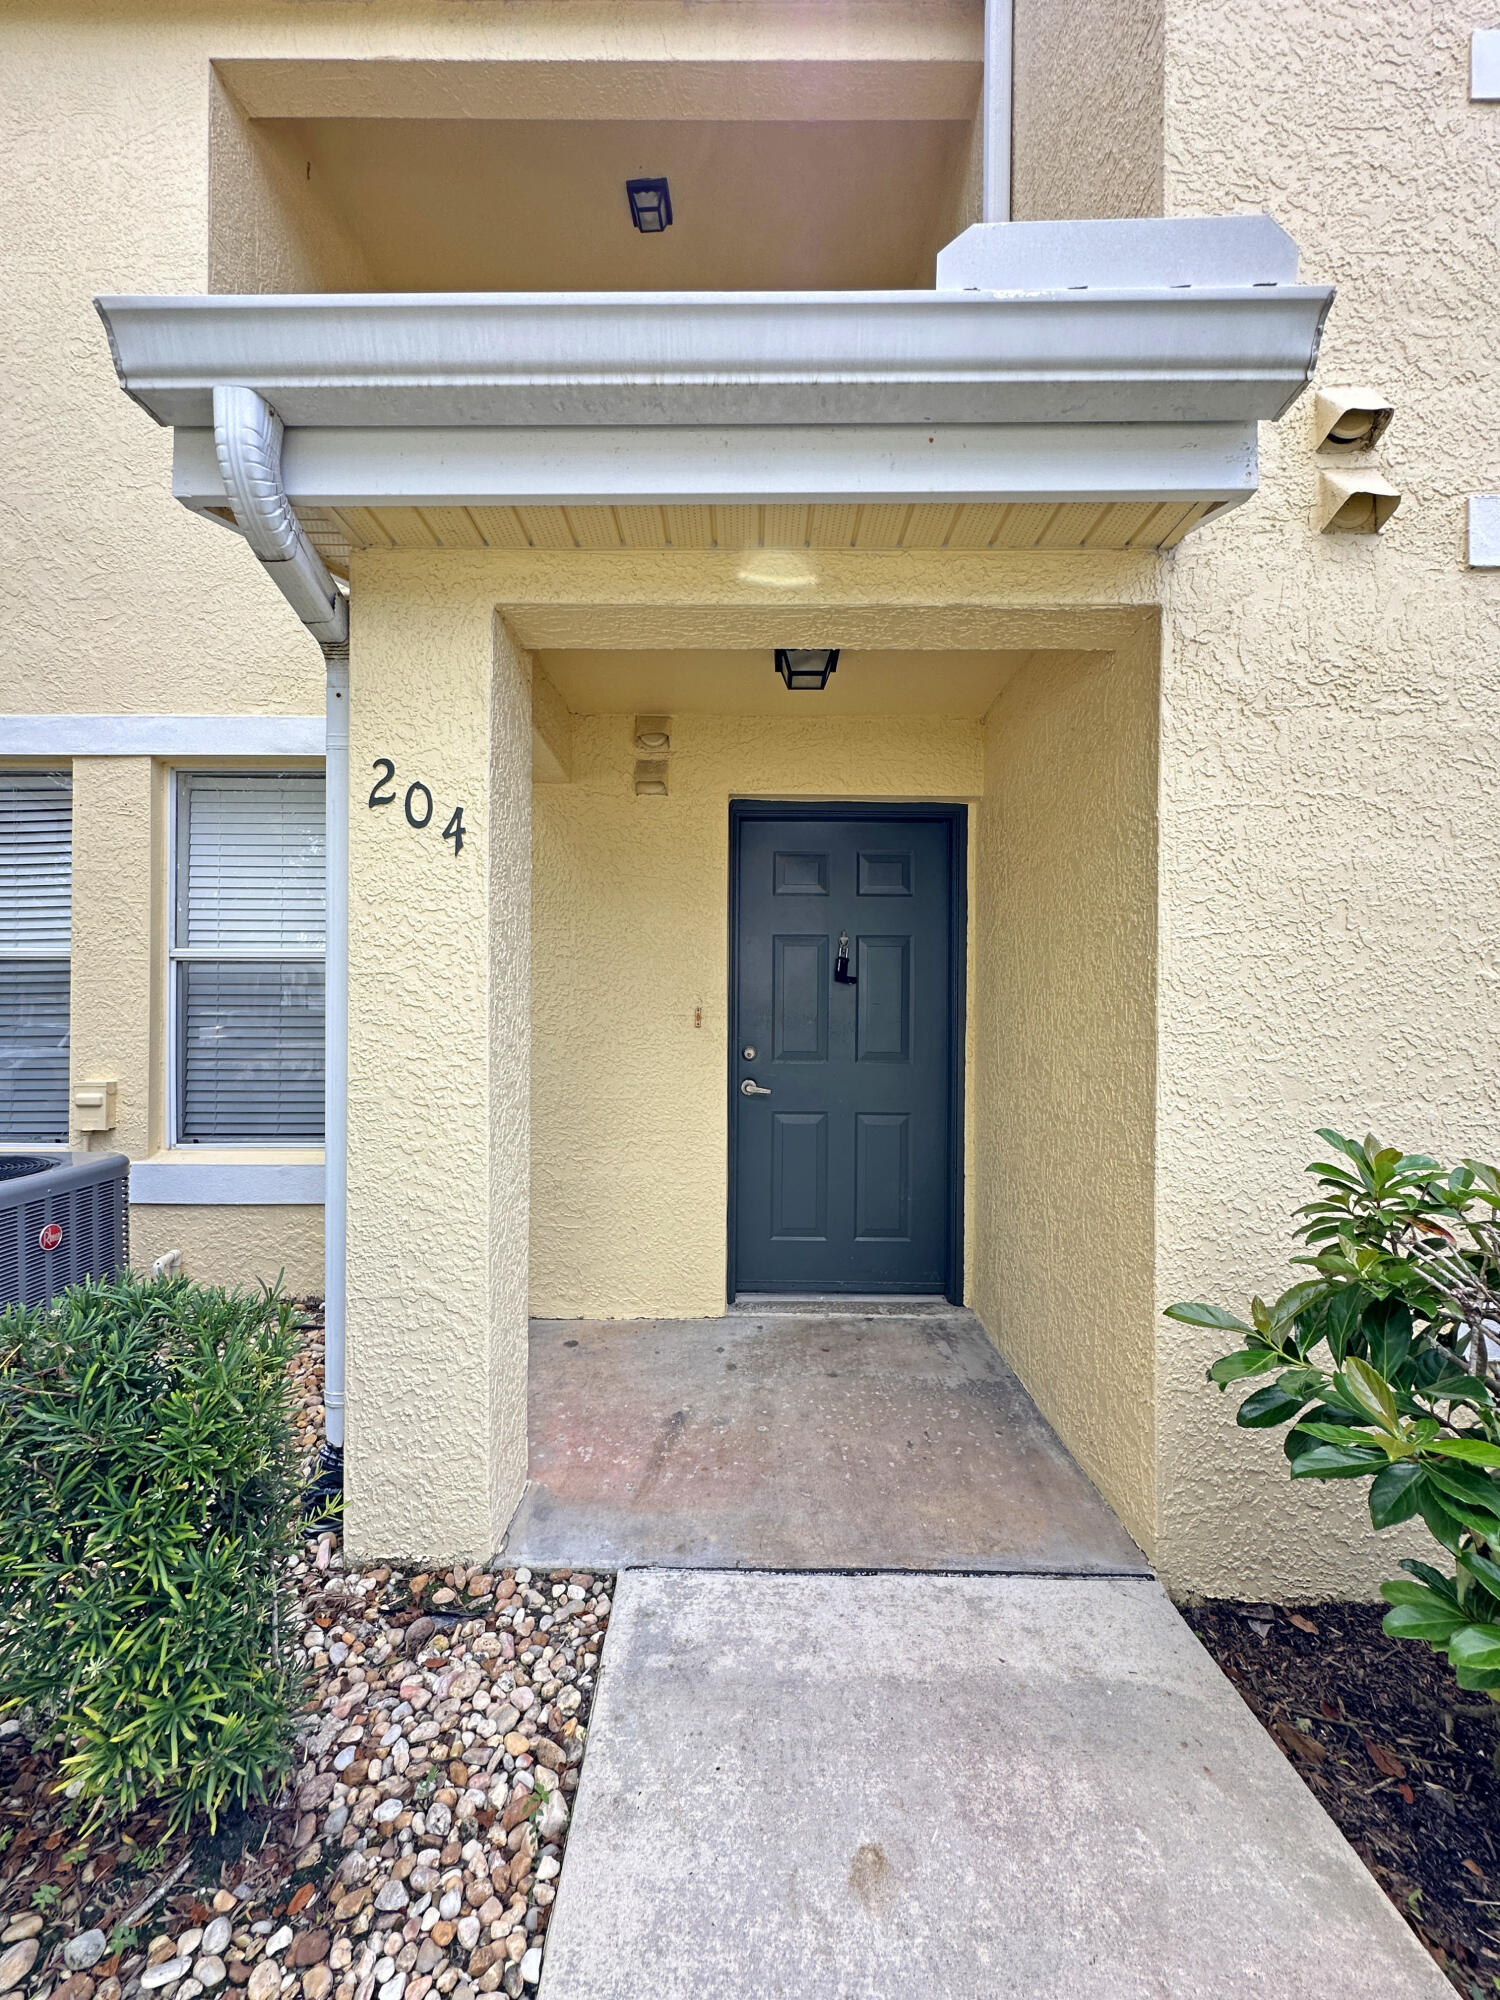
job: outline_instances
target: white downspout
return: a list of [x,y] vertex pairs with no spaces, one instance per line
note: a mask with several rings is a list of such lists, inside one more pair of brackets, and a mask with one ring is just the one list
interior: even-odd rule
[[982,143],[982,222],[1008,224],[1012,218],[1012,176],[1014,69],[1014,0],[986,0],[984,23],[984,57],[981,114],[983,120]]
[[347,1231],[348,863],[349,813],[349,661],[347,644],[341,649],[325,644],[326,684],[325,808],[326,816],[325,1067],[325,1387],[326,1445],[338,1454],[340,1471],[345,1437],[345,1276]]
[[311,544],[289,501],[281,477],[283,425],[259,393],[243,386],[219,386],[213,396],[215,443],[219,465],[236,523],[267,572],[324,650],[326,673],[325,1205],[325,1386],[326,1446],[319,1488],[325,1495],[341,1486],[344,1436],[347,1080],[347,958],[349,731],[349,619],[347,598]]

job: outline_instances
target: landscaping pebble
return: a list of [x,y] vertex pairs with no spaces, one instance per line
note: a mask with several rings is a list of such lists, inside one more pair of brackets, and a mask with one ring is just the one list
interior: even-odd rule
[[280,1990],[281,1974],[274,1961],[262,1960],[250,1973],[246,1990],[250,2000],[271,2000]]
[[9,1946],[0,1956],[0,1994],[8,1993],[15,1988],[30,1970],[37,1957],[39,1946],[35,1936],[22,1939]]
[[[208,1878],[173,1871],[190,1851],[184,1844],[155,1867],[177,1885],[122,1942],[113,1928],[153,1884],[125,1876],[115,1897],[88,1893],[94,1859],[59,1876],[66,1887],[54,1917],[25,1908],[39,1878],[36,1863],[0,1856],[0,2000],[24,2000],[19,1987],[63,2000],[465,2000],[530,1994],[538,1983],[611,1602],[611,1576],[484,1566],[422,1572],[346,1569],[336,1533],[317,1535],[293,1570],[302,1610],[297,1628],[309,1693],[292,1780],[270,1817],[248,1823],[243,1847]],[[298,1448],[311,1453],[321,1444],[321,1353],[316,1335],[299,1361]],[[119,1831],[96,1848],[105,1884],[121,1852]],[[2,1801],[24,1818],[29,1792]]]
[[94,1928],[85,1931],[68,1941],[63,1948],[63,1963],[71,1971],[88,1971],[106,1954],[107,1940],[102,1929]]
[[142,1991],[152,1991],[174,1984],[185,1977],[191,1968],[189,1959],[173,1956],[148,1965],[139,1978]]

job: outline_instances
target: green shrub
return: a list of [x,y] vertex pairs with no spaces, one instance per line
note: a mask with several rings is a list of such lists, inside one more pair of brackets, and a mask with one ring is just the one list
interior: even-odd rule
[[269,1794],[288,1768],[291,1715],[298,1696],[296,1626],[285,1559],[293,1540],[297,1492],[287,1363],[296,1343],[292,1306],[277,1294],[227,1294],[178,1280],[126,1280],[77,1286],[47,1308],[0,1313],[0,1711],[28,1711],[36,1735],[61,1747],[61,1776],[98,1815],[157,1799],[168,1804],[174,1826]]
[[1432,1159],[1324,1130],[1318,1133],[1341,1157],[1309,1167],[1321,1194],[1301,1210],[1304,1253],[1291,1260],[1315,1273],[1270,1304],[1253,1298],[1247,1321],[1210,1304],[1182,1303],[1166,1309],[1173,1319],[1239,1336],[1244,1344],[1212,1365],[1208,1377],[1221,1387],[1275,1374],[1240,1403],[1236,1421],[1247,1428],[1290,1426],[1284,1447],[1293,1479],[1369,1479],[1369,1512],[1376,1530],[1419,1517],[1453,1567],[1403,1560],[1408,1579],[1385,1582],[1386,1632],[1429,1644],[1447,1656],[1462,1687],[1500,1694],[1500,1423],[1493,1358],[1500,1352],[1500,1171],[1472,1159],[1449,1171]]

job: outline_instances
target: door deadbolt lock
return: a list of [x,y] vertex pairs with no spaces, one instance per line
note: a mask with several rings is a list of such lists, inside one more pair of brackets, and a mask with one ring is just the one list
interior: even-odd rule
[[753,1061],[757,1053],[756,1048],[752,1045],[747,1045],[743,1050],[743,1056],[746,1061]]
[[768,1096],[772,1093],[768,1087],[762,1086],[750,1078],[746,1078],[740,1086],[741,1094],[747,1097]]

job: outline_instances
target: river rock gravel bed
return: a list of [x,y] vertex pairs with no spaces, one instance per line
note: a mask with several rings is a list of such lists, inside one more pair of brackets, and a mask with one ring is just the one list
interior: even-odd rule
[[[296,1571],[309,1690],[292,1780],[272,1811],[246,1815],[211,1838],[151,1841],[161,1823],[146,1817],[78,1838],[49,1779],[53,1761],[14,1730],[0,1743],[0,2000],[200,2000],[472,2000],[476,1994],[527,1995],[536,1989],[583,1753],[614,1580],[605,1574],[490,1566],[428,1571],[347,1568],[332,1531],[311,1542]],[[300,1388],[321,1405],[321,1369],[314,1326]]]

